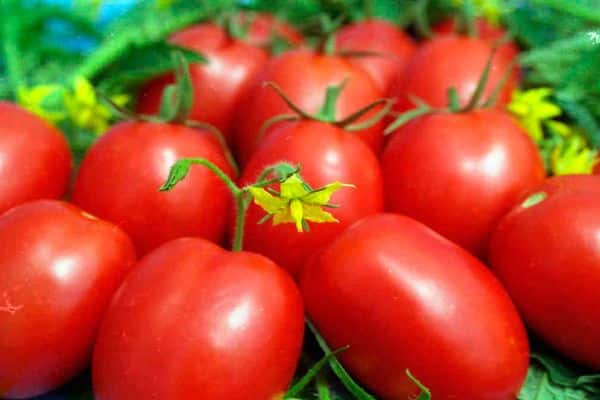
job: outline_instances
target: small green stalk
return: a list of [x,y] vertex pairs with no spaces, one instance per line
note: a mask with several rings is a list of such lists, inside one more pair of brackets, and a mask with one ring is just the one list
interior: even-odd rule
[[[208,169],[216,175],[227,187],[230,191],[234,199],[236,207],[236,220],[232,248],[234,252],[242,251],[245,222],[248,209],[252,200],[252,196],[250,192],[250,187],[264,187],[286,179],[293,174],[298,172],[299,169],[285,163],[281,163],[271,167],[266,168],[260,175],[257,182],[240,188],[225,172],[209,160],[202,158],[184,158],[178,160],[171,168],[169,175],[166,181],[159,189],[159,191],[170,191],[181,181],[187,176],[192,165],[200,165]],[[273,173],[278,177],[268,180],[268,176]]]

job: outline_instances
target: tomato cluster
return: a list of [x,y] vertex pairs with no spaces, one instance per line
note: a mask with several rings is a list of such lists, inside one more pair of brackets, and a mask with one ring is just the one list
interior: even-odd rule
[[[115,124],[88,150],[69,187],[72,164],[67,142],[55,128],[13,104],[0,103],[0,157],[0,316],[0,398],[19,399],[46,393],[68,381],[91,364],[95,396],[102,400],[158,399],[265,400],[284,396],[299,363],[304,335],[304,317],[310,319],[332,349],[348,347],[338,357],[352,375],[383,399],[408,399],[420,392],[407,370],[430,390],[434,399],[515,400],[525,378],[529,361],[527,327],[562,354],[586,366],[600,369],[600,180],[599,176],[572,176],[547,179],[536,144],[504,108],[521,75],[510,69],[518,50],[513,42],[492,50],[504,32],[479,21],[479,39],[454,33],[452,20],[436,26],[437,36],[419,43],[389,22],[370,19],[341,28],[331,45],[312,51],[293,27],[267,14],[252,18],[245,38],[235,38],[215,23],[200,23],[171,35],[170,42],[203,54],[209,63],[190,65],[188,73],[194,93],[188,117],[210,125],[144,118]],[[148,114],[161,110],[162,92],[177,79],[171,74],[154,78],[141,87],[136,110]],[[194,168],[172,191],[158,191],[178,159],[198,157],[211,168]],[[264,181],[263,194],[277,197],[279,209],[268,209],[244,194]],[[273,31],[297,47],[273,56],[267,46]],[[225,250],[241,228],[239,213],[245,210],[244,249]],[[282,162],[300,168],[286,178],[274,178],[274,166]],[[284,187],[285,179],[300,174],[303,197]],[[402,124],[392,122],[392,117],[407,111],[414,114]],[[322,189],[333,182],[344,189],[334,193]],[[319,215],[330,223],[312,223],[309,215]],[[265,222],[265,210],[275,219]],[[231,164],[231,153],[241,168]]]

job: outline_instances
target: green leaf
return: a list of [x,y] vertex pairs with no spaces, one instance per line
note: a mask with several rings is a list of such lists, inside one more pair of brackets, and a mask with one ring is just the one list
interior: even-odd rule
[[175,186],[187,176],[190,170],[192,163],[191,159],[179,159],[171,168],[168,177],[164,184],[159,188],[159,191],[168,191],[172,190]]

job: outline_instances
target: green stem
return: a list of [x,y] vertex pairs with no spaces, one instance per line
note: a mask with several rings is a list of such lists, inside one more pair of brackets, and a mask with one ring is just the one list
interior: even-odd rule
[[15,95],[16,95],[18,88],[25,85],[25,76],[21,68],[20,59],[20,52],[18,46],[19,40],[16,25],[16,21],[13,14],[6,4],[1,9],[4,18],[2,22],[2,47],[2,51],[4,58],[4,62],[7,74]]
[[251,198],[248,196],[248,192],[240,190],[237,194],[234,195],[235,200],[236,204],[236,220],[232,245],[232,251],[237,252],[242,251],[243,247],[243,233],[245,228],[245,224],[246,216],[250,203]]
[[316,383],[318,399],[321,400],[331,400],[331,393],[329,387],[325,378],[321,375],[319,375],[316,379]]

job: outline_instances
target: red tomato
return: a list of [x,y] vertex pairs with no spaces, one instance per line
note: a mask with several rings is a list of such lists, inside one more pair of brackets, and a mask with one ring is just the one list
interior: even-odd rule
[[402,72],[416,48],[416,46],[410,36],[389,21],[372,19],[363,21],[348,25],[340,29],[336,35],[336,42],[338,50],[359,51],[370,51],[382,53],[382,56],[370,56],[350,58],[352,63],[361,67],[368,72],[383,93],[387,92],[397,74]]
[[205,240],[194,238],[183,238],[165,244],[140,261],[118,292],[107,313],[96,344],[93,363],[93,381],[96,398],[104,400],[129,400],[138,398],[162,400],[181,399],[241,400],[275,399],[276,395],[284,393],[293,376],[300,353],[303,335],[303,306],[299,291],[286,273],[265,257],[248,252],[230,253]]
[[97,219],[72,205],[55,200],[39,200],[15,207],[0,217],[0,327],[0,397],[5,398],[29,398],[49,391],[65,383],[86,367],[103,314],[112,296],[135,261],[135,251],[128,237],[114,225]]
[[479,256],[484,256],[489,238],[498,221],[524,193],[543,180],[545,174],[542,160],[534,143],[508,114],[493,110],[480,110],[456,114],[446,113],[432,114],[416,119],[399,129],[390,139],[381,159],[384,178],[387,210],[408,215],[424,223],[441,234]]
[[[473,94],[492,51],[492,47],[484,40],[480,39],[456,36],[440,36],[427,42],[418,49],[404,71],[393,84],[389,92],[392,97],[397,97],[396,110],[405,111],[415,107],[411,101],[409,95],[419,98],[434,107],[447,107],[447,92],[452,86],[457,89],[460,105],[466,105]],[[485,87],[483,98],[487,99],[501,80],[511,61],[497,54],[494,58],[487,83]],[[517,75],[512,74],[501,91],[496,104],[497,108],[504,107],[510,100],[512,92],[518,85]]]
[[[347,117],[359,109],[380,98],[382,93],[367,73],[344,58],[325,55],[300,50],[284,53],[271,60],[256,78],[253,85],[239,109],[245,111],[238,114],[236,122],[235,147],[240,163],[245,164],[256,149],[260,141],[259,134],[262,125],[273,116],[292,112],[274,89],[264,86],[264,81],[272,81],[279,85],[292,101],[302,109],[310,113],[316,113],[323,104],[327,87],[341,84],[346,78],[349,82],[341,93],[336,106],[336,116],[340,118]],[[361,131],[357,134],[376,151],[380,149],[383,139],[382,134],[383,122]]]
[[[208,23],[202,23],[188,28],[173,35],[170,39],[171,43],[196,51],[208,58],[208,64],[192,64],[189,69],[194,93],[193,107],[189,119],[211,123],[219,129],[228,141],[233,118],[239,101],[242,96],[249,88],[253,77],[261,70],[268,59],[268,54],[263,50],[241,41],[232,39],[221,27]],[[174,76],[171,74],[152,80],[141,89],[137,109],[139,113],[154,114],[159,110],[161,97],[165,87],[174,82]]]
[[[506,38],[507,32],[502,26],[493,25],[483,18],[478,18],[475,22],[478,37],[486,41],[492,45],[504,40]],[[445,19],[433,27],[433,32],[440,34],[454,34],[457,29],[457,19]],[[519,52],[518,46],[513,41],[509,41],[498,48],[498,55],[507,59],[511,60],[518,56]]]
[[528,206],[527,204],[532,198],[516,207],[502,220],[494,234],[491,243],[490,258],[493,270],[504,284],[521,312],[527,324],[544,340],[570,358],[596,369],[600,369],[600,291],[600,201],[600,176],[564,176],[549,179],[530,193],[544,193],[546,197],[538,198],[539,202]]
[[247,23],[247,35],[244,41],[252,46],[265,48],[270,45],[274,35],[276,35],[287,41],[290,45],[297,46],[303,44],[304,40],[301,34],[291,25],[277,18],[272,14],[257,12],[247,13],[249,12],[240,12],[236,17],[235,21],[243,27]]
[[597,161],[597,162],[594,168],[593,173],[597,175],[600,175],[600,162]]
[[50,125],[40,118],[13,104],[0,101],[0,118],[1,124],[0,135],[0,214],[17,205],[31,200],[45,198],[59,198],[64,194],[71,174],[72,158],[67,141],[60,131]]
[[332,349],[349,345],[349,349],[338,356],[350,372],[384,399],[404,400],[416,397],[418,390],[405,374],[406,368],[431,390],[433,399],[514,400],[525,378],[529,362],[527,335],[518,314],[502,287],[485,266],[465,251],[414,220],[400,215],[381,214],[365,218],[344,232],[307,265],[301,277],[301,288],[308,314]]
[[240,185],[251,184],[265,168],[282,160],[301,165],[301,175],[311,187],[317,188],[336,181],[354,184],[356,188],[343,188],[333,195],[330,202],[339,206],[333,209],[327,209],[340,223],[310,223],[310,232],[298,233],[293,223],[273,226],[271,222],[257,224],[266,213],[256,205],[250,205],[245,227],[244,244],[246,249],[266,255],[295,276],[299,274],[305,260],[330,241],[352,223],[366,216],[383,210],[382,178],[377,159],[369,148],[360,140],[352,134],[332,125],[314,121],[303,121],[283,124],[270,133],[251,159],[240,178]]
[[165,182],[171,167],[181,157],[204,157],[228,173],[232,173],[221,148],[210,134],[182,126],[141,122],[125,122],[114,126],[94,144],[82,161],[73,190],[73,201],[83,208],[122,227],[132,238],[140,255],[171,239],[186,236],[199,236],[219,243],[223,237],[231,196],[224,184],[211,172],[204,168],[194,168],[186,179],[170,192],[159,192],[158,188]]

